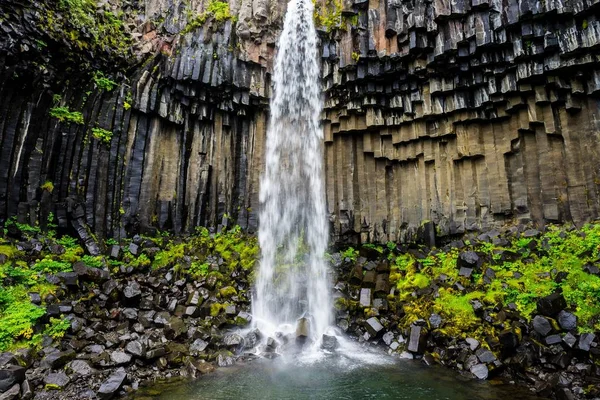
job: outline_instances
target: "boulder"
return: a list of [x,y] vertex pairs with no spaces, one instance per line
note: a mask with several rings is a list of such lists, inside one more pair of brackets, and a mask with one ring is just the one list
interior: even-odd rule
[[106,270],[101,269],[97,268],[89,267],[80,261],[73,264],[73,269],[74,273],[78,276],[79,280],[84,281],[89,281],[93,282],[100,283],[107,281],[110,277],[110,273]]
[[413,324],[410,329],[410,334],[408,342],[407,350],[413,353],[421,354],[424,352],[426,344],[426,339],[427,333],[423,326]]
[[548,335],[551,331],[552,327],[548,319],[547,319],[542,316],[539,315],[535,316],[532,322],[533,327],[535,331],[539,333],[540,335],[544,336]]
[[483,260],[478,254],[473,251],[464,251],[459,254],[457,261],[457,268],[463,268],[478,269],[483,265]]
[[26,369],[20,366],[11,365],[4,369],[0,369],[0,392],[4,392],[12,388],[15,384],[19,384],[25,380],[25,375]]
[[365,323],[365,327],[369,333],[371,337],[376,338],[379,334],[379,333],[383,331],[384,327],[376,317],[372,317],[368,319],[367,319]]
[[66,350],[68,351],[60,352],[56,351],[49,354],[44,357],[41,362],[41,366],[47,368],[55,370],[59,369],[66,365],[69,362],[75,358],[76,354],[74,350]]
[[321,347],[326,350],[332,351],[336,349],[338,344],[337,342],[337,338],[335,336],[331,335],[323,334]]
[[201,339],[196,339],[190,346],[189,350],[192,356],[197,356],[201,353],[207,348],[208,344],[207,342]]
[[[8,389],[8,390],[1,394],[0,395],[0,400],[12,400],[19,399],[19,395],[21,394],[21,385],[17,384],[14,384],[13,386]],[[20,398],[25,398],[24,396]]]
[[142,293],[141,288],[139,282],[133,281],[128,283],[125,287],[122,292],[123,299],[126,304],[132,305],[139,304],[141,297]]
[[595,334],[591,333],[585,333],[580,336],[579,341],[576,347],[581,350],[586,351],[590,351],[592,344],[593,343],[595,338]]
[[187,327],[182,319],[174,316],[169,318],[168,322],[165,325],[165,330],[164,328],[165,335],[168,339],[173,340],[178,338],[187,332]]
[[569,331],[574,330],[577,326],[577,317],[573,314],[564,310],[561,310],[558,314],[557,318],[558,322],[558,323],[563,330]]
[[488,378],[489,372],[488,368],[485,364],[481,363],[475,365],[470,368],[470,372],[476,377],[479,379],[484,380]]
[[554,318],[556,316],[566,307],[566,302],[562,294],[558,293],[554,293],[550,295],[542,298],[537,301],[537,310],[538,314]]
[[127,344],[125,348],[126,351],[131,354],[138,357],[144,357],[145,353],[145,346],[140,342],[141,341],[135,340],[128,343]]
[[45,376],[44,379],[45,388],[48,390],[60,390],[64,388],[70,381],[69,377],[63,372],[59,372],[57,373],[51,373]]
[[67,366],[67,370],[76,375],[83,376],[87,376],[91,375],[96,372],[90,365],[88,361],[82,360],[72,360]]
[[234,333],[230,333],[225,335],[223,339],[223,343],[228,347],[240,347],[244,342],[244,340],[242,336],[238,334]]
[[309,337],[310,331],[310,325],[309,320],[305,317],[303,317],[298,320],[296,328],[296,338],[298,339],[305,340]]
[[371,305],[371,289],[367,288],[362,288],[360,292],[360,298],[359,302],[361,307],[370,307]]
[[98,397],[104,400],[112,398],[119,390],[122,386],[125,381],[126,377],[126,373],[124,368],[120,368],[110,375],[109,378],[102,383],[97,393]]
[[110,358],[113,364],[116,365],[123,365],[128,364],[131,362],[132,356],[128,354],[121,350],[116,350],[118,351],[115,351],[110,354]]

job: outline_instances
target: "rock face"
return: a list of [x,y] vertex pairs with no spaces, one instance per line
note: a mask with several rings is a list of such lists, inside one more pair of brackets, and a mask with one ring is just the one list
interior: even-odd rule
[[[358,238],[367,241],[405,240],[417,234],[423,220],[435,222],[439,234],[451,234],[503,225],[508,222],[585,221],[600,214],[600,169],[595,161],[600,154],[600,101],[600,69],[595,50],[600,43],[598,8],[595,1],[479,0],[434,1],[404,0],[385,2],[370,0],[343,3],[339,20],[322,31],[320,48],[325,106],[323,115],[328,205],[335,240]],[[186,232],[200,224],[211,226],[237,224],[252,231],[257,225],[258,181],[262,167],[273,51],[286,1],[243,1],[230,4],[231,19],[186,30],[186,13],[203,11],[199,2],[191,2],[190,9],[165,0],[139,2],[141,19],[128,21],[139,61],[129,74],[113,74],[119,84],[109,92],[91,84],[87,73],[74,72],[68,57],[59,61],[60,50],[91,60],[93,55],[48,39],[35,21],[46,2],[2,1],[0,56],[0,220],[17,215],[21,221],[46,221],[50,211],[57,217],[58,227],[75,229],[94,251],[92,230],[100,236],[117,236],[156,229]],[[82,113],[83,124],[62,122],[48,114],[58,106]],[[112,133],[105,141],[93,136],[91,129],[100,128]],[[319,12],[337,5],[319,0]],[[94,63],[112,73],[109,61]]]

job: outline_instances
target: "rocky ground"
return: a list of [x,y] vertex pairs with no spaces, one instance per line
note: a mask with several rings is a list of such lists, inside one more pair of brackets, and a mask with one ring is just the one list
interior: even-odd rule
[[[226,233],[210,234],[205,230],[188,239],[136,237],[121,243],[108,242],[101,257],[86,256],[77,242],[20,226],[5,232],[9,237],[0,241],[0,275],[3,280],[0,297],[0,399],[32,398],[53,399],[72,397],[104,399],[127,394],[142,385],[179,378],[194,378],[232,364],[246,349],[254,347],[261,338],[260,332],[235,333],[236,328],[248,326],[253,268],[258,251],[255,238],[246,236],[236,229]],[[600,397],[599,270],[600,227],[592,226],[578,230],[562,228],[542,232],[524,227],[498,232],[468,236],[443,245],[436,242],[434,226],[424,225],[420,245],[370,245],[331,252],[337,327],[358,341],[385,346],[391,354],[445,365],[477,379],[500,377],[527,385],[541,397],[563,399],[592,398]],[[272,355],[291,338],[270,338],[262,350]],[[337,343],[331,338],[325,338],[325,345],[332,351]]]

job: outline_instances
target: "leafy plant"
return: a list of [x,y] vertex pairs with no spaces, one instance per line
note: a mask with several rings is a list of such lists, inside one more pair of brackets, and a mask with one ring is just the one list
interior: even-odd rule
[[62,106],[64,107],[57,107],[51,108],[49,114],[50,116],[58,119],[59,121],[64,122],[64,121],[79,124],[84,124],[83,116],[81,112],[77,112],[75,111],[71,112],[68,107]]
[[352,247],[349,247],[341,253],[342,257],[345,259],[347,259],[352,262],[355,262],[358,256],[359,252]]
[[100,71],[95,71],[93,75],[93,80],[95,84],[99,89],[108,91],[112,91],[117,84],[116,82],[108,78]]
[[112,140],[113,132],[100,128],[92,128],[92,134],[94,138],[105,144],[110,144],[111,140]]

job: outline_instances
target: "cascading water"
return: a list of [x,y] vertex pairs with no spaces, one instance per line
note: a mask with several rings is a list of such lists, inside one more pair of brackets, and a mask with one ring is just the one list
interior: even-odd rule
[[283,31],[279,40],[274,72],[274,94],[271,101],[271,113],[266,145],[266,169],[261,181],[260,198],[262,209],[260,213],[259,240],[262,252],[253,301],[253,316],[255,326],[266,335],[273,335],[277,332],[289,333],[295,329],[299,318],[306,317],[299,329],[311,337],[316,344],[330,324],[332,308],[325,258],[328,236],[322,162],[322,130],[319,125],[321,106],[317,52],[317,38],[313,20],[313,4],[311,0],[291,0],[288,5]]

